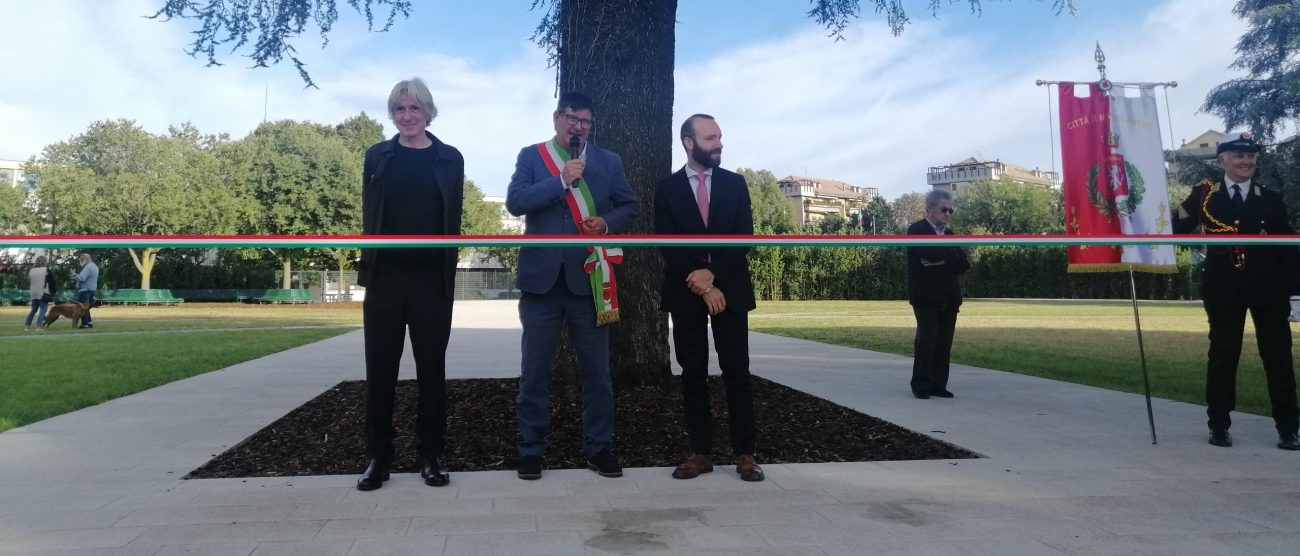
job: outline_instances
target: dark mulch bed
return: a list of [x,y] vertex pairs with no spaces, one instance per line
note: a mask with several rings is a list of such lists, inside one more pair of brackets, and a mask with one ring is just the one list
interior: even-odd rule
[[[972,458],[978,456],[966,450],[758,377],[754,377],[755,410],[759,433],[756,458],[762,463],[801,463]],[[364,381],[349,381],[340,383],[192,472],[188,478],[254,477],[361,473],[366,464],[362,428],[364,413]],[[448,380],[448,443],[444,461],[451,471],[512,470],[517,461],[515,412],[517,379]],[[621,389],[616,395],[615,451],[625,467],[674,467],[688,446],[679,387],[666,388],[646,387]],[[553,387],[552,416],[547,467],[554,469],[586,467],[581,454],[581,406],[572,388]],[[416,382],[403,380],[399,385],[395,422],[397,427],[395,471],[418,472],[414,432]],[[724,388],[719,377],[709,378],[715,425],[715,463],[731,462]]]

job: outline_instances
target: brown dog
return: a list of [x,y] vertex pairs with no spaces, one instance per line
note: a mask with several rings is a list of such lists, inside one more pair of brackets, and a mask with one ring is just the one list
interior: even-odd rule
[[101,302],[96,300],[89,303],[62,304],[50,306],[48,310],[44,326],[45,329],[49,329],[52,324],[61,316],[70,320],[75,329],[78,325],[81,317],[88,309],[101,306]]

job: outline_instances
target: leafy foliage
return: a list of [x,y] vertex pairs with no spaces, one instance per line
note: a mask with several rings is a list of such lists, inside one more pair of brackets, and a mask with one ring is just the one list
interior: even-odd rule
[[[183,125],[167,136],[152,135],[130,120],[95,121],[86,132],[69,140],[48,146],[39,160],[36,192],[43,221],[57,234],[160,235],[218,234],[235,232],[244,207],[242,200],[229,184],[213,151],[199,149],[198,145],[217,145],[219,138],[203,138]],[[148,288],[156,248],[129,252],[141,275],[141,287]]]
[[779,179],[769,170],[754,170],[746,168],[739,168],[735,171],[745,178],[750,193],[755,233],[760,235],[789,233],[794,228],[794,219],[790,202],[779,190]]
[[342,138],[348,149],[359,156],[363,156],[368,148],[384,140],[382,123],[370,117],[364,111],[346,119],[335,127],[335,131]]
[[1283,121],[1300,117],[1300,2],[1293,0],[1238,0],[1233,13],[1249,22],[1249,28],[1239,39],[1235,48],[1238,56],[1231,67],[1248,71],[1248,76],[1231,80],[1216,87],[1207,94],[1202,110],[1223,117],[1227,130],[1245,125],[1262,138],[1271,139]]
[[28,203],[28,193],[21,187],[11,187],[6,183],[0,183],[0,234],[7,235],[15,235],[33,231],[35,223],[35,215]]
[[[233,54],[253,41],[252,51],[248,56],[257,68],[275,65],[288,56],[307,87],[316,87],[292,42],[313,24],[318,28],[323,47],[328,44],[328,35],[338,20],[338,0],[165,0],[162,8],[149,17],[166,21],[173,19],[194,19],[199,21],[199,29],[193,32],[195,38],[186,51],[191,56],[206,56],[208,66],[221,65],[216,52],[218,47],[227,47]],[[566,0],[532,0],[529,9],[544,13],[531,38],[547,50],[551,67],[559,65],[563,25],[561,9]],[[809,0],[808,17],[827,29],[831,37],[839,40],[852,20],[860,16],[863,0]],[[369,31],[385,32],[392,28],[398,17],[408,18],[413,8],[411,0],[346,0],[348,5],[365,17]],[[898,36],[911,21],[905,6],[914,3],[909,0],[867,0],[866,4],[877,14],[883,14],[893,34]],[[1074,0],[1051,0],[1055,13],[1075,13]],[[943,4],[943,0],[928,0],[927,6],[931,14],[937,14]],[[981,14],[981,0],[967,0],[972,13]],[[380,28],[376,29],[376,10],[386,10],[387,14]],[[612,4],[624,0],[601,0]]]
[[955,204],[958,209],[953,218],[953,226],[959,230],[982,229],[991,234],[1030,234],[1063,233],[1064,226],[1062,193],[1058,190],[1048,189],[1040,186],[1022,184],[1006,180],[977,182],[962,190]]
[[904,234],[909,226],[923,217],[925,208],[925,194],[918,192],[910,192],[901,195],[890,203],[890,214],[895,233]]
[[[200,29],[193,32],[195,38],[186,52],[192,56],[206,55],[209,66],[222,65],[217,59],[216,48],[228,46],[231,52],[237,51],[253,40],[253,51],[248,56],[257,68],[273,65],[288,57],[297,69],[306,86],[316,88],[291,41],[304,32],[311,22],[319,28],[322,46],[328,45],[328,35],[338,19],[337,0],[166,0],[162,8],[149,17],[166,21],[175,18],[200,20]],[[369,31],[375,31],[375,8],[388,8],[388,14],[379,32],[389,31],[398,16],[410,17],[411,0],[346,0],[350,6],[366,17]]]

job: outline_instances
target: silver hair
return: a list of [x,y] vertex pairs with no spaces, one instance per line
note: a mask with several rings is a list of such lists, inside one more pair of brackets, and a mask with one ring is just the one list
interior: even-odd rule
[[938,205],[941,200],[947,200],[952,201],[953,197],[952,193],[943,189],[933,189],[925,194],[925,207],[928,209]]
[[437,115],[438,111],[427,86],[421,78],[413,77],[399,82],[393,87],[388,100],[388,116],[392,119],[401,95],[405,94],[420,104],[426,113],[426,126],[430,124]]

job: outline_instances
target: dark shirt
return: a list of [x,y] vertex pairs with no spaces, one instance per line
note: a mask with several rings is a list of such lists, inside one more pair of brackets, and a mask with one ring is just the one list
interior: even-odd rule
[[[381,178],[384,182],[383,214],[380,235],[440,235],[444,227],[444,203],[433,169],[438,156],[437,148],[414,149],[397,144]],[[378,263],[381,268],[432,270],[439,268],[443,260],[444,248],[398,249],[378,249]]]

